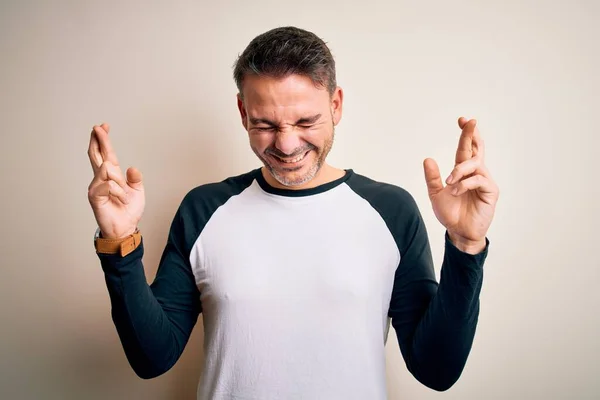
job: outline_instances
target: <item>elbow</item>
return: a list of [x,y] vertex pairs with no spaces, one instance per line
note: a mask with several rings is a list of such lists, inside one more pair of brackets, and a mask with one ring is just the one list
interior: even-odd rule
[[162,375],[167,371],[151,370],[134,368],[133,370],[138,377],[144,380],[148,380],[153,379]]
[[148,380],[156,378],[166,373],[174,366],[182,352],[180,347],[175,345],[166,345],[154,346],[145,349],[137,342],[131,343],[123,340],[123,346],[126,358],[133,372],[141,379]]
[[164,359],[162,360],[152,359],[143,354],[139,354],[127,354],[127,358],[130,366],[134,373],[141,379],[148,380],[156,378],[164,374],[170,370],[175,363],[173,360]]
[[409,370],[414,377],[422,384],[428,388],[438,392],[444,392],[452,388],[459,379],[462,373],[462,368],[455,366],[447,366],[443,368],[439,366],[431,366],[428,368],[416,370],[409,368]]
[[444,377],[431,377],[429,378],[412,375],[422,384],[428,388],[438,392],[444,392],[448,390],[453,387],[456,382],[457,382],[458,378]]
[[136,365],[130,364],[135,374],[140,378],[144,380],[148,380],[156,378],[164,374],[169,371],[170,367],[150,366],[148,364],[144,365]]
[[463,374],[469,352],[470,345],[459,346],[446,343],[437,343],[437,345],[430,346],[426,346],[426,351],[416,352],[411,352],[407,359],[407,367],[410,372],[420,383],[433,390],[440,392],[447,391],[455,385]]
[[429,388],[435,391],[442,392],[449,390],[452,386],[456,383],[457,379],[453,380],[442,380],[427,382],[428,383],[422,382],[422,383]]

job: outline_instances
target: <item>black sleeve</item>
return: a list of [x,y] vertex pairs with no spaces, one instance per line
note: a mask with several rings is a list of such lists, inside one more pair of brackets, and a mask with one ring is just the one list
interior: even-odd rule
[[156,377],[168,371],[180,357],[188,341],[193,328],[201,311],[200,294],[195,283],[189,260],[189,246],[185,240],[187,228],[184,224],[184,217],[180,208],[172,222],[166,246],[161,258],[156,277],[152,284],[148,286],[142,262],[143,244],[127,256],[99,254],[112,306],[112,317],[129,363],[138,376],[145,379]]
[[449,389],[459,378],[463,370],[472,346],[479,314],[479,299],[483,278],[483,266],[490,242],[486,239],[486,248],[478,255],[469,255],[459,250],[451,243],[447,231],[445,235],[445,252],[441,269],[440,283],[436,282],[429,241],[425,225],[416,204],[410,195],[405,194],[401,209],[392,222],[401,257],[395,276],[389,314],[396,332],[402,354],[408,368],[415,378],[428,387],[440,391]]

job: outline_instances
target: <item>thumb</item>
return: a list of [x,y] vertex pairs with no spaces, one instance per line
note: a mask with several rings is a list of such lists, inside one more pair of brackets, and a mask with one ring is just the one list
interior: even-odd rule
[[127,183],[132,189],[137,190],[143,190],[142,173],[137,169],[133,167],[132,167],[127,170]]
[[426,182],[428,191],[430,198],[439,192],[444,188],[442,180],[440,174],[439,168],[436,162],[430,158],[426,158],[423,163]]

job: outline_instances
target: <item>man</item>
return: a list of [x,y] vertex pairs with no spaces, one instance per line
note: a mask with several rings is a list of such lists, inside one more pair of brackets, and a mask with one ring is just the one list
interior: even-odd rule
[[144,208],[144,190],[140,171],[130,167],[124,177],[108,137],[108,125],[94,126],[88,151],[95,176],[89,188],[89,199],[100,230],[94,243],[104,271],[112,305],[112,317],[132,368],[142,378],[153,378],[171,369],[181,354],[200,313],[204,314],[205,358],[198,394],[199,399],[386,399],[384,346],[391,319],[408,369],[420,382],[435,390],[448,390],[461,374],[475,335],[484,262],[489,244],[486,237],[499,192],[484,164],[484,146],[474,120],[458,119],[462,132],[456,154],[456,165],[444,186],[436,163],[428,158],[424,164],[428,192],[437,218],[447,229],[444,261],[439,286],[436,280],[426,229],[414,199],[403,188],[375,181],[349,170],[336,169],[325,161],[342,114],[343,93],[336,83],[334,61],[325,43],[312,33],[292,27],[274,29],[256,37],[239,57],[233,73],[239,90],[237,102],[243,126],[248,131],[251,147],[264,167],[219,182],[198,186],[185,196],[173,220],[155,280],[149,287],[143,271],[141,234],[136,230]]

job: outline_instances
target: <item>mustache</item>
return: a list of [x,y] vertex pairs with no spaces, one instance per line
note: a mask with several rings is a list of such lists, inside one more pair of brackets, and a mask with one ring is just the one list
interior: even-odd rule
[[301,147],[294,150],[291,154],[287,154],[278,149],[274,147],[270,147],[265,150],[265,154],[275,156],[281,158],[292,158],[298,156],[307,152],[311,150],[316,150],[316,146],[309,144]]

